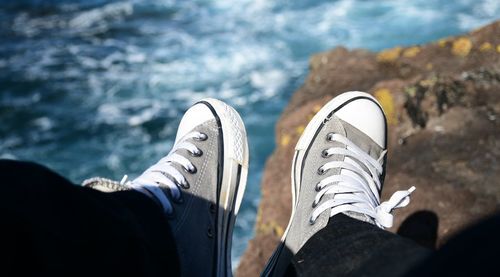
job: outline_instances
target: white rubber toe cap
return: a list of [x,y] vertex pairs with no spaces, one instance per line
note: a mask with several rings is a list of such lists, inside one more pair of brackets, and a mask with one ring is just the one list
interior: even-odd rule
[[182,119],[179,125],[176,137],[175,143],[188,133],[194,129],[195,127],[200,125],[210,120],[215,119],[215,117],[210,109],[205,104],[201,103],[197,103],[187,110]]
[[365,98],[366,99],[357,99],[350,102],[344,106],[339,110],[335,112],[335,116],[350,124],[367,135],[382,148],[386,148],[386,122],[383,110],[380,107],[377,103]]

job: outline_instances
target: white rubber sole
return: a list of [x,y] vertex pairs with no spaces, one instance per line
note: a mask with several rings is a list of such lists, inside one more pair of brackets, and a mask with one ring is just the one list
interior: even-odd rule
[[330,120],[336,110],[346,103],[347,103],[357,98],[367,98],[371,99],[380,106],[379,102],[372,96],[368,93],[357,91],[351,91],[340,94],[331,100],[320,109],[307,125],[297,143],[295,147],[295,153],[292,161],[291,180],[292,204],[292,210],[289,222],[281,238],[281,242],[277,249],[272,255],[261,276],[270,276],[275,264],[277,260],[277,255],[284,245],[291,223],[291,220],[294,216],[301,185],[301,170],[303,163],[305,153],[313,141],[317,130],[324,122]]
[[219,100],[209,98],[201,101],[211,105],[218,117],[222,128],[224,158],[223,165],[223,174],[221,184],[219,199],[219,204],[223,209],[219,209],[218,220],[218,232],[217,237],[218,245],[217,253],[220,258],[217,269],[217,276],[232,276],[231,255],[231,250],[232,234],[236,217],[240,208],[247,182],[249,153],[245,126],[239,114],[230,106]]

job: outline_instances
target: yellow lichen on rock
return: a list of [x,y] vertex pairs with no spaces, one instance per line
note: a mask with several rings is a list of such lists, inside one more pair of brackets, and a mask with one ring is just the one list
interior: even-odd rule
[[446,47],[448,40],[446,38],[438,40],[438,45],[443,48]]
[[312,109],[312,112],[310,113],[306,116],[307,120],[308,121],[312,120],[312,119],[315,115],[322,107],[321,105],[314,105]]
[[433,78],[421,80],[419,83],[421,86],[426,87],[431,87],[435,85],[437,81],[437,79],[438,78],[434,77]]
[[418,55],[418,54],[421,50],[420,47],[416,46],[414,46],[409,48],[408,48],[403,51],[403,56],[407,58],[412,58]]
[[404,90],[406,94],[410,97],[415,97],[416,95],[416,87],[414,86],[408,86],[410,87],[406,87],[405,90]]
[[305,126],[303,125],[301,125],[297,127],[296,128],[295,130],[298,135],[301,135],[305,129]]
[[492,49],[493,49],[493,48],[492,44],[488,42],[484,42],[483,45],[482,43],[479,49],[482,52],[488,51]]
[[282,136],[280,141],[280,145],[284,147],[285,146],[286,146],[290,143],[291,137],[289,135],[285,134],[283,135]]
[[382,89],[377,89],[374,94],[375,97],[379,102],[381,104],[384,111],[389,125],[394,125],[398,123],[395,107],[393,98],[390,90],[385,88],[380,88]]
[[433,64],[431,63],[427,63],[426,66],[427,71],[428,70],[432,70],[433,68]]
[[257,233],[268,234],[272,232],[273,233],[277,236],[280,237],[283,235],[284,231],[282,227],[275,221],[272,221],[265,223],[262,222],[262,209],[263,208],[259,207],[257,213],[256,221],[256,225]]
[[393,48],[384,50],[380,52],[377,56],[377,61],[382,62],[392,62],[399,58],[401,53],[402,49],[401,47],[395,47]]
[[497,44],[496,50],[499,54],[500,52],[500,43],[498,46]]
[[258,233],[266,234],[273,233],[278,237],[280,237],[283,235],[284,231],[282,227],[275,221],[272,221],[258,225],[257,230]]
[[454,41],[452,47],[452,53],[455,55],[463,57],[467,56],[472,48],[472,42],[467,38],[463,37]]

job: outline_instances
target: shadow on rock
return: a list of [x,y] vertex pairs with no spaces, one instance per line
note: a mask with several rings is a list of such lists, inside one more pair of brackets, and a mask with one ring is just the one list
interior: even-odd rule
[[422,246],[432,249],[436,249],[437,234],[439,221],[437,216],[435,212],[423,210],[425,211],[418,211],[410,215],[400,226],[397,233],[402,236],[413,240]]

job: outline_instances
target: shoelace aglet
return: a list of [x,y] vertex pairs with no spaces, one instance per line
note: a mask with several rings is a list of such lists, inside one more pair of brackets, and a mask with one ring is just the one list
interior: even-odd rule
[[124,175],[121,180],[120,183],[120,185],[124,185],[127,181],[128,177],[128,175]]
[[386,201],[379,206],[382,206],[387,212],[391,212],[393,209],[398,208],[404,207],[408,205],[410,201],[409,197],[414,190],[417,189],[413,186],[407,190],[403,190],[395,192],[390,198],[388,201]]
[[382,152],[380,156],[377,160],[380,164],[382,164],[382,160],[383,161],[386,154],[387,154],[387,150],[386,150],[382,151]]

